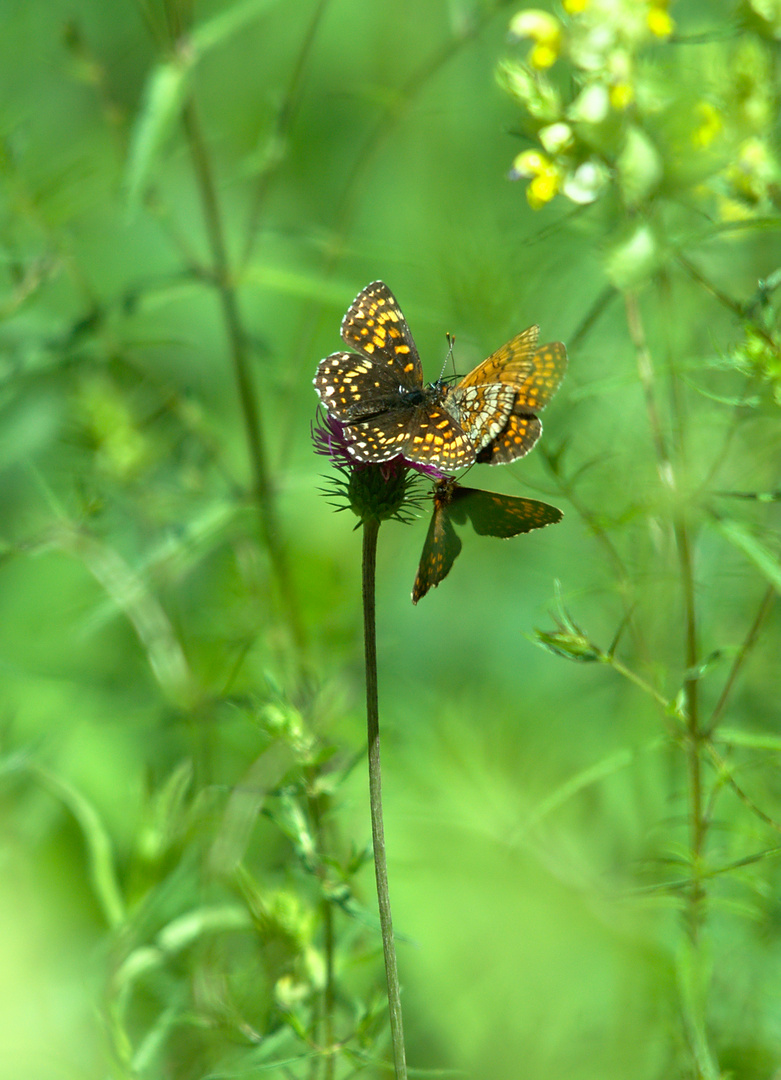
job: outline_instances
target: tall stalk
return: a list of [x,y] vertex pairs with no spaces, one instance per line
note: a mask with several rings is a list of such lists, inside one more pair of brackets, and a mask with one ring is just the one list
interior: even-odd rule
[[362,586],[364,621],[364,632],[370,802],[375,872],[388,993],[389,1014],[396,1080],[406,1080],[407,1074],[399,983],[389,895],[382,808],[379,716],[378,703],[375,602],[376,553],[379,522],[375,517],[364,521],[363,530]]
[[625,297],[628,330],[635,349],[638,373],[645,400],[660,481],[668,493],[676,555],[682,588],[684,677],[682,693],[686,726],[686,755],[690,864],[689,886],[686,895],[686,922],[690,951],[681,973],[684,1017],[698,1080],[715,1076],[713,1061],[708,1045],[705,1021],[705,999],[700,952],[700,933],[705,895],[702,863],[707,825],[704,807],[702,766],[703,734],[700,723],[698,664],[699,652],[693,554],[687,504],[679,489],[678,470],[683,465],[683,415],[675,373],[671,375],[671,407],[673,415],[675,462],[668,449],[657,401],[655,372],[636,295],[629,291]]
[[198,185],[211,250],[214,281],[220,300],[244,423],[244,427],[253,477],[253,492],[258,510],[262,538],[270,557],[281,602],[296,645],[301,649],[304,645],[304,635],[276,513],[275,500],[264,449],[261,417],[256,394],[250,375],[246,343],[247,336],[242,323],[228,259],[223,227],[212,171],[194,100],[190,99],[183,108],[183,123]]
[[[299,653],[305,648],[305,637],[276,512],[276,500],[266,457],[262,420],[256,390],[251,379],[247,344],[248,338],[241,317],[212,167],[193,92],[182,108],[182,123],[194,170],[211,256],[211,277],[219,298],[240,405],[252,476],[252,490],[258,513],[261,537],[270,559],[273,580],[284,616]],[[184,37],[192,16],[192,0],[166,0],[164,8],[169,39],[173,44]]]

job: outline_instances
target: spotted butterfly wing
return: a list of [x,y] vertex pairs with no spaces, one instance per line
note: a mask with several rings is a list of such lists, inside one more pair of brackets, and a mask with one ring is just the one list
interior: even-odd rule
[[528,410],[522,403],[516,401],[502,429],[493,437],[487,440],[477,451],[476,462],[495,465],[510,463],[528,454],[542,435],[542,424],[539,418]]
[[412,601],[415,605],[428,591],[431,587],[436,587],[448,574],[462,547],[462,543],[455,531],[447,511],[450,498],[450,481],[438,481],[433,494],[434,507],[412,592]]
[[562,512],[553,506],[537,500],[509,496],[460,486],[454,480],[444,479],[437,482],[433,493],[434,509],[424,545],[412,594],[414,605],[432,587],[436,587],[446,577],[461,549],[462,543],[455,531],[453,523],[465,524],[468,519],[478,534],[507,538],[555,523],[562,519]]
[[458,387],[465,387],[490,383],[506,383],[517,386],[535,372],[534,357],[539,337],[539,327],[534,325],[518,334],[462,378]]
[[409,327],[397,301],[388,286],[383,281],[376,281],[364,288],[357,296],[348,309],[342,321],[340,332],[345,343],[381,365],[391,369],[395,382],[408,390],[423,389],[422,365]]
[[359,293],[343,319],[341,333],[344,341],[359,352],[335,352],[320,362],[314,381],[315,388],[327,411],[346,425],[345,434],[352,456],[363,462],[384,462],[400,455],[412,461],[449,470],[472,464],[476,451],[456,420],[442,405],[445,392],[439,383],[424,385],[420,359],[408,325],[390,289],[382,282],[374,282]]
[[[564,344],[557,342],[538,347],[539,327],[532,326],[513,338],[468,374],[454,387],[450,388],[444,403],[458,421],[475,448],[477,462],[493,464],[509,463],[527,454],[539,439],[543,426],[534,411],[543,409],[560,385],[566,370],[567,356]],[[499,387],[505,393],[499,409],[486,408],[484,402],[486,389]]]
[[383,282],[374,282],[361,291],[350,306],[341,323],[341,335],[345,343],[356,349],[360,355],[343,351],[332,354],[319,363],[314,381],[315,389],[329,412],[341,421],[347,423],[366,419],[398,406],[402,394],[423,391],[422,367],[412,335],[393,295]]

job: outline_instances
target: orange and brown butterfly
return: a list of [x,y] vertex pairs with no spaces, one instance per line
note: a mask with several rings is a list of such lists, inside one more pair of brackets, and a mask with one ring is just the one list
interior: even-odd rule
[[435,587],[447,576],[463,546],[454,528],[454,523],[463,524],[468,520],[477,534],[508,538],[561,521],[563,514],[558,508],[537,500],[500,494],[461,486],[454,480],[446,478],[437,481],[433,493],[434,509],[424,544],[411,599],[415,605],[431,587]]
[[[443,405],[459,423],[475,448],[477,463],[500,464],[509,463],[527,454],[541,437],[542,425],[536,414],[547,405],[563,379],[567,365],[566,347],[560,342],[554,342],[538,347],[539,326],[532,326],[509,341],[446,392]],[[482,401],[485,387],[496,383],[512,390],[512,403],[497,431],[485,428]]]
[[541,424],[534,412],[547,404],[563,378],[567,360],[565,346],[558,342],[537,349],[539,329],[533,326],[510,341],[457,383],[449,387],[441,380],[425,385],[419,355],[410,331],[396,299],[384,282],[373,282],[360,292],[348,309],[341,326],[341,337],[357,352],[339,351],[320,361],[314,380],[315,389],[328,412],[342,423],[350,453],[357,461],[381,463],[399,457],[447,472],[479,462],[505,464],[527,454],[541,434]]

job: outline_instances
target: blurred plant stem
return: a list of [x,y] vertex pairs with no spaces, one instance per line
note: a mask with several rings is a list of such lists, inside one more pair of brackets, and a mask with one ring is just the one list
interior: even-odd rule
[[374,517],[368,517],[363,524],[362,591],[363,601],[370,801],[375,871],[388,993],[389,1014],[396,1076],[397,1080],[406,1080],[407,1076],[399,983],[389,895],[382,810],[380,746],[378,703],[375,601],[376,558],[377,540],[380,522]]
[[183,121],[200,193],[212,254],[214,278],[221,302],[243,417],[253,477],[253,490],[259,513],[262,535],[272,564],[282,606],[295,643],[300,650],[305,647],[304,634],[276,514],[275,497],[270,480],[263,443],[261,418],[249,370],[245,333],[241,320],[227,256],[224,235],[212,172],[194,101],[190,99],[183,109]]
[[702,758],[704,735],[700,728],[699,691],[699,653],[693,560],[687,499],[680,489],[678,479],[679,471],[685,471],[685,419],[674,365],[670,366],[670,394],[675,462],[668,450],[657,402],[656,377],[636,293],[627,290],[625,297],[628,330],[635,350],[638,373],[645,401],[660,479],[669,496],[673,533],[683,595],[684,627],[684,676],[682,697],[687,736],[685,745],[688,780],[689,824],[691,875],[687,898],[687,927],[690,947],[682,987],[685,1020],[698,1077],[717,1076],[708,1047],[705,1022],[707,989],[700,946],[700,933],[704,916],[705,889],[702,877],[704,848],[707,829],[703,797]]
[[[211,277],[219,296],[239,398],[253,479],[252,488],[258,511],[262,540],[268,552],[280,604],[290,632],[299,654],[305,650],[306,642],[298,604],[276,513],[275,496],[265,455],[262,419],[249,368],[246,332],[241,319],[233,276],[228,255],[222,217],[207,146],[198,114],[194,90],[182,108],[182,123],[190,153],[202,207],[211,255]],[[187,29],[192,15],[192,4],[179,0],[166,0],[165,7],[171,41],[180,40]]]
[[735,683],[737,677],[747,658],[757,642],[761,628],[775,601],[776,595],[776,588],[771,584],[766,589],[761,600],[756,616],[735,658],[726,681],[703,734],[710,737],[718,726],[729,696]]
[[[744,805],[757,817],[775,831],[781,832],[781,824],[760,808],[746,793],[735,779],[728,761],[718,752],[711,738],[739,672],[758,641],[761,627],[775,600],[775,590],[771,585],[765,593],[754,621],[736,656],[725,684],[707,727],[702,728],[700,734],[702,744],[720,777],[721,783],[727,784]],[[686,723],[686,716],[681,714],[678,699],[667,698],[639,674],[616,657],[612,648],[606,652],[585,636],[569,619],[567,625],[559,626],[562,633],[550,635],[537,631],[537,641],[552,651],[572,659],[585,659],[605,664],[650,697],[668,715]],[[716,876],[715,871],[702,871],[702,880]],[[724,738],[729,746],[734,739],[734,732]],[[685,884],[687,888],[692,884],[689,878]],[[577,636],[571,635],[570,630],[575,630]]]
[[312,13],[288,82],[274,120],[273,129],[268,139],[265,159],[258,171],[257,181],[250,208],[245,233],[244,247],[239,262],[241,267],[246,266],[252,256],[268,194],[276,171],[286,158],[285,147],[289,130],[300,101],[304,72],[313,46],[320,21],[329,0],[318,0]]
[[[325,894],[327,875],[323,861],[318,859],[317,873],[323,892],[320,907],[323,929],[323,949],[325,960],[325,983],[321,997],[321,1011],[319,1019],[322,1033],[318,1041],[325,1049],[323,1075],[325,1080],[333,1080],[335,1073],[336,1057],[334,1051],[334,1028],[333,1024],[335,1004],[334,967],[334,952],[335,942],[332,900]],[[323,852],[327,848],[326,804],[327,796],[322,792],[314,793],[313,789],[317,781],[318,771],[310,767],[307,771],[308,803],[309,814],[312,822],[318,852]]]

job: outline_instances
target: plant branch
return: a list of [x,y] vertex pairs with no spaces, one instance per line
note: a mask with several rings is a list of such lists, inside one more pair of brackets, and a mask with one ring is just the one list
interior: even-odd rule
[[[653,362],[647,343],[636,295],[630,291],[626,295],[627,324],[636,353],[638,372],[645,398],[660,479],[671,496],[672,522],[683,593],[684,623],[684,651],[686,675],[683,685],[687,731],[687,760],[691,859],[693,869],[691,890],[689,896],[689,932],[693,942],[697,941],[704,893],[700,882],[699,869],[703,852],[706,829],[703,801],[701,746],[702,742],[699,719],[698,635],[693,561],[689,525],[684,504],[677,489],[676,475],[667,449],[656,400]],[[676,447],[680,459],[683,453],[681,408],[677,395],[677,385],[672,380],[672,404],[675,415]]]
[[707,725],[703,731],[703,736],[710,736],[718,725],[731,692],[738,675],[757,641],[763,622],[770,611],[775,600],[776,592],[775,588],[771,583],[765,592],[754,620],[735,658],[720,696],[714,708]]
[[735,780],[728,763],[718,752],[712,742],[708,741],[707,748],[712,761],[727,784],[734,792],[739,799],[749,810],[769,827],[776,831],[781,832],[781,824],[771,817],[764,811],[745,793],[740,785]]
[[268,551],[281,601],[295,642],[301,650],[304,646],[304,635],[275,510],[275,495],[272,489],[263,444],[261,418],[250,374],[247,349],[247,338],[242,325],[233,281],[231,276],[216,188],[207,151],[194,100],[190,98],[183,108],[182,119],[198,184],[212,256],[214,281],[220,299],[239,397],[253,476],[253,491],[259,514],[262,538]]
[[376,554],[379,521],[369,517],[363,525],[362,592],[363,597],[369,777],[372,831],[375,871],[388,993],[389,1014],[396,1080],[406,1080],[407,1075],[398,974],[392,923],[386,862],[382,806],[379,717],[378,703],[375,600]]
[[316,4],[295,61],[291,75],[273,124],[273,130],[269,138],[266,159],[261,165],[250,208],[245,234],[245,242],[239,265],[244,266],[250,259],[257,236],[263,211],[275,172],[285,158],[285,144],[291,124],[299,103],[304,71],[312,49],[319,23],[329,0],[317,0]]

